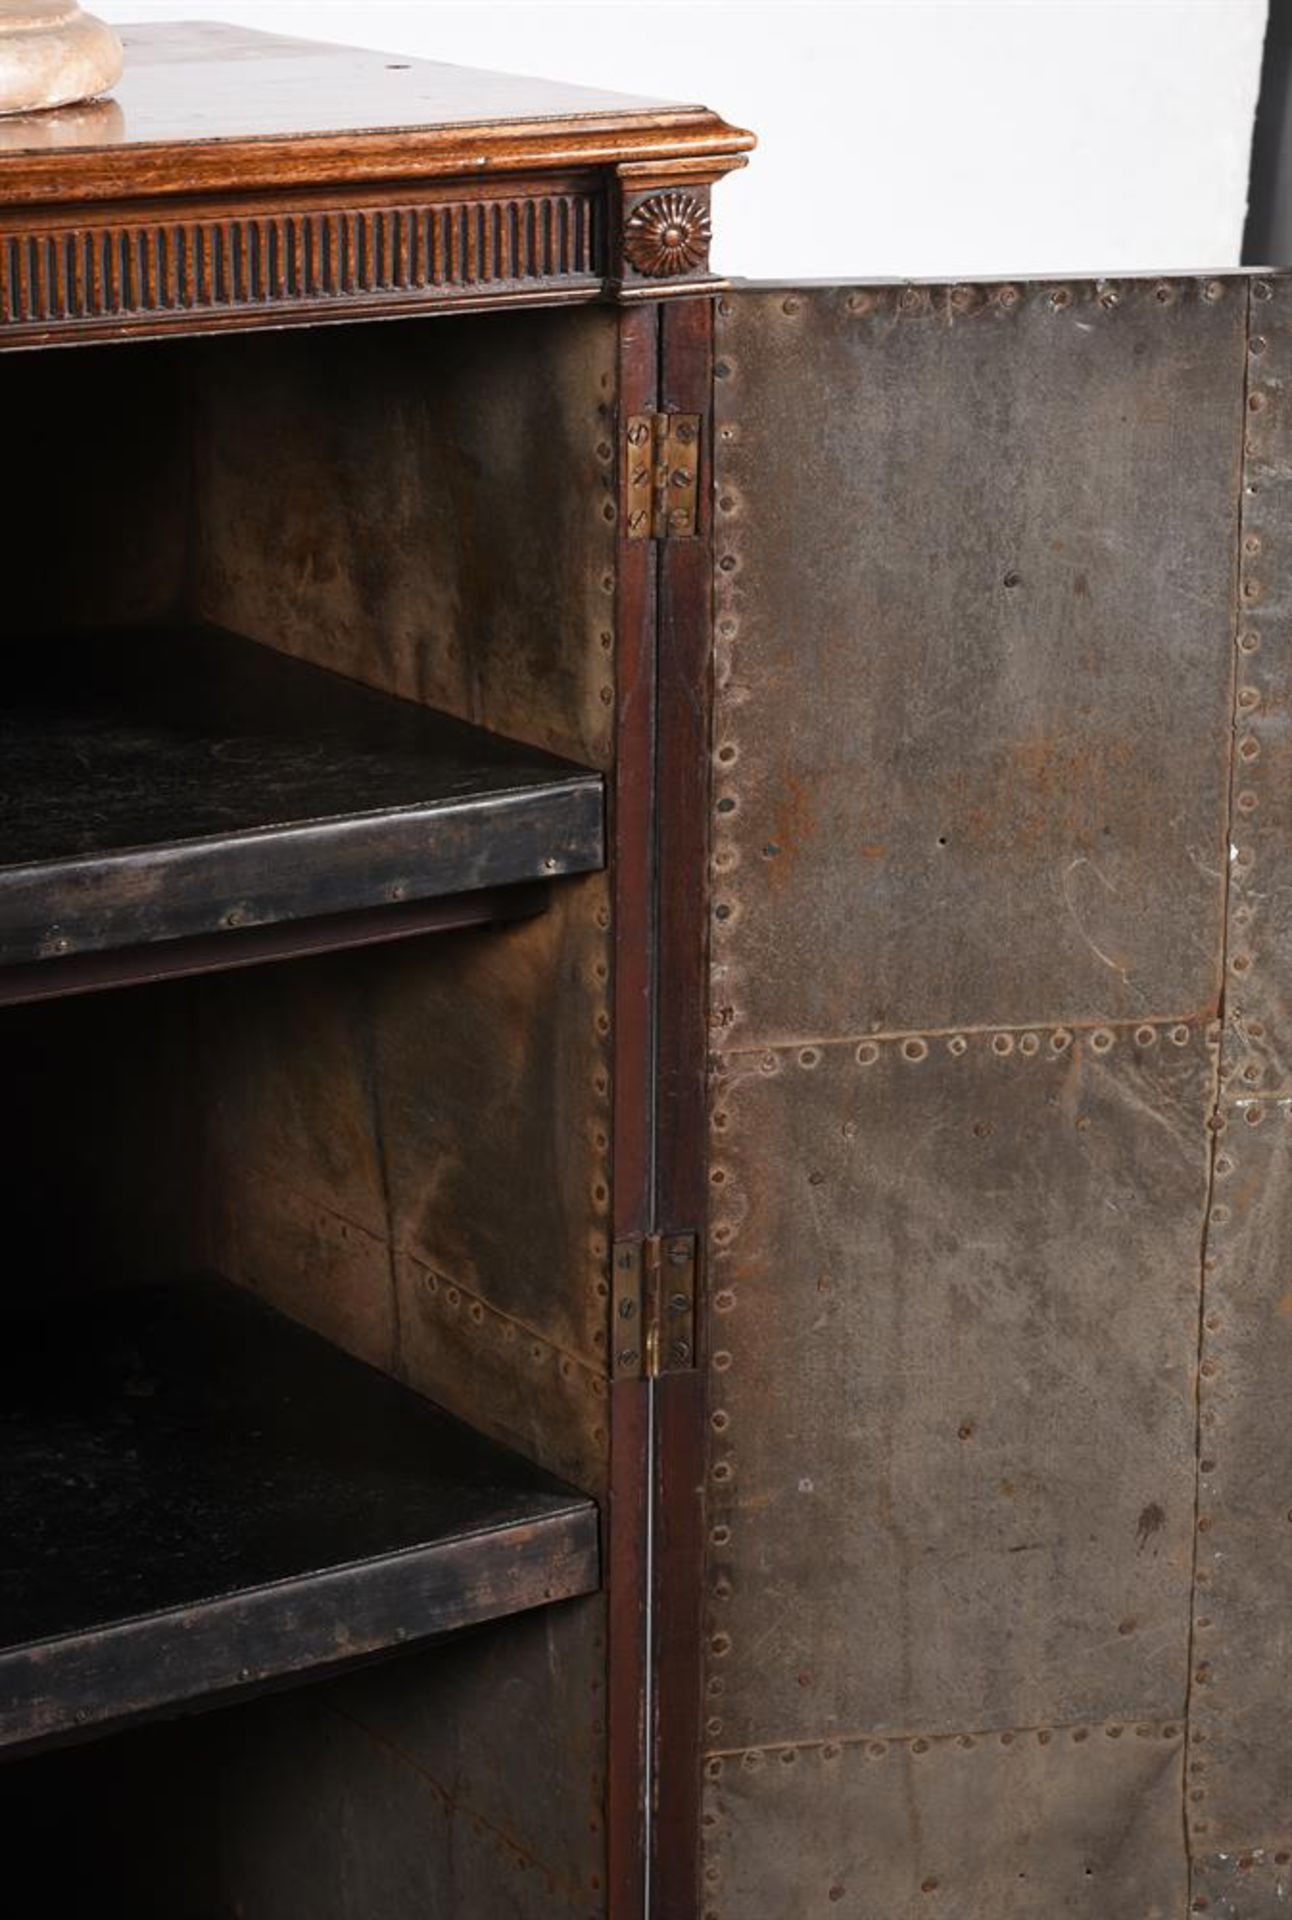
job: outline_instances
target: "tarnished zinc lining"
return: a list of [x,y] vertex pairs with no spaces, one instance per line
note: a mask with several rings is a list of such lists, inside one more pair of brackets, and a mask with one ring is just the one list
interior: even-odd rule
[[1271,1920],[1292,1906],[1292,1286],[1292,615],[1292,282],[1282,274],[1252,280],[1242,514],[1222,1098],[1217,1120],[1213,1198],[1206,1235],[1200,1353],[1199,1496],[1189,1721],[1187,1810],[1197,1912],[1239,1920]]
[[1287,667],[1288,432],[1279,405],[1292,351],[1286,282],[1240,278],[1003,286],[741,290],[719,301],[715,783],[706,1854],[706,1920],[1086,1915],[1088,1920],[1284,1912],[1292,1805],[1287,1722],[1292,1455],[1284,1346],[1292,1336],[1281,1207],[1292,1206],[1292,1039]]

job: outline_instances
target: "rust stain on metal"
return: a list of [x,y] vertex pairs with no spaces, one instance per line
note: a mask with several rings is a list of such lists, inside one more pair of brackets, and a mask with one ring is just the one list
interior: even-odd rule
[[1155,1501],[1149,1503],[1140,1514],[1136,1529],[1136,1540],[1138,1549],[1142,1552],[1149,1542],[1166,1525],[1166,1516],[1162,1507]]

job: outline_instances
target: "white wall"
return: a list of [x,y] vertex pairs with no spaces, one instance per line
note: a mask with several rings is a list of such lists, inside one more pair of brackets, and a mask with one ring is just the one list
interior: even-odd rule
[[684,0],[595,0],[595,4],[440,4],[438,0],[86,0],[113,21],[194,16],[707,104],[761,135],[750,169],[718,188],[716,264],[724,271],[762,277],[928,275],[1218,268],[1238,262],[1267,0],[854,0],[854,4],[689,4]]

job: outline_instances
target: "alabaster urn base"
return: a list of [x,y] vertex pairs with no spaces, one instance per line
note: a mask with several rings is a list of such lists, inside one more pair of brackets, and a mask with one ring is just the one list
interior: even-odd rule
[[0,0],[0,114],[25,113],[90,99],[112,88],[122,72],[122,45],[110,27],[63,0]]

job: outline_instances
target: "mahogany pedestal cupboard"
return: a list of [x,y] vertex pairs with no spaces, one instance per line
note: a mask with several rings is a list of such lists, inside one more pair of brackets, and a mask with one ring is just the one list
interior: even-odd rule
[[181,1920],[811,1920],[1272,1919],[1292,1894],[1292,1420],[1292,722],[1292,282],[1270,275],[948,286],[726,287],[708,272],[710,189],[752,142],[711,113],[200,26],[126,32],[127,75],[113,101],[0,127],[0,405],[6,460],[0,780],[0,1046],[6,1098],[4,1343],[0,1344],[0,1837],[26,1910]]

